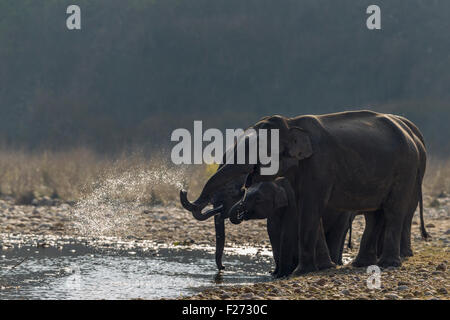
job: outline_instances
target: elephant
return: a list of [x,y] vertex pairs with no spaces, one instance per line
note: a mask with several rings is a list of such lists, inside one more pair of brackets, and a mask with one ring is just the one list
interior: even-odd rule
[[[425,229],[425,225],[423,217],[423,204],[421,187],[426,167],[426,155],[424,138],[419,129],[409,120],[400,116],[395,116],[402,127],[415,142],[418,150],[418,165],[419,169],[417,173],[417,184],[413,186],[412,196],[406,200],[407,213],[402,222],[402,229],[400,239],[400,257],[403,258],[413,256],[411,244],[411,227],[414,214],[418,204],[419,206],[422,238],[426,239],[431,237]],[[369,212],[364,214],[366,223],[366,227],[362,236],[360,250],[352,265],[358,267],[363,267],[377,263],[377,259],[382,255],[384,242],[385,230],[386,227],[383,209],[380,209],[374,212]]]
[[[247,174],[240,176],[236,179],[220,187],[211,197],[210,203],[213,205],[213,209],[208,210],[203,213],[199,210],[195,210],[195,206],[187,200],[187,192],[183,190],[180,191],[180,202],[185,209],[192,212],[194,218],[200,221],[203,221],[214,216],[216,239],[216,248],[215,257],[218,270],[223,270],[222,259],[225,240],[225,220],[230,217],[230,209],[235,203],[241,199],[244,193],[244,189],[249,187],[255,180],[258,181],[262,177],[254,177]],[[333,267],[337,264],[342,264],[342,250],[336,250],[335,256],[339,256],[335,260],[330,257],[326,239],[331,239],[333,240],[339,232],[334,232],[330,231],[326,238],[321,225],[319,241],[317,243],[317,253],[318,267],[320,270]],[[287,159],[280,162],[280,172],[290,172],[293,168],[293,159]],[[238,221],[230,219],[233,224],[238,224],[242,221]],[[276,276],[278,272],[275,270],[271,273]],[[223,164],[216,170],[219,171]]]
[[[253,184],[247,189],[243,199],[240,199],[231,209],[229,215],[231,222],[238,224],[243,220],[262,219],[267,219],[267,228],[272,248],[273,255],[276,267],[273,275],[277,277],[281,277],[289,275],[297,265],[298,261],[298,226],[297,203],[294,191],[288,179],[280,177],[272,181],[261,182]],[[349,213],[346,215],[331,211],[323,216],[323,226],[332,261],[337,264],[342,264],[342,251],[344,244],[346,234],[351,224],[353,214]],[[239,218],[236,216],[239,212],[243,216]]]
[[[279,175],[285,176],[290,181],[295,193],[298,205],[297,211],[299,221],[298,236],[299,262],[293,273],[298,275],[317,270],[316,255],[316,242],[321,239],[320,232],[321,219],[327,210],[334,210],[341,213],[354,212],[372,212],[375,220],[384,219],[383,250],[377,264],[382,267],[401,266],[400,252],[402,231],[408,228],[409,221],[419,202],[422,237],[428,236],[423,222],[422,179],[425,171],[426,151],[424,144],[415,132],[420,132],[410,121],[398,116],[365,110],[317,115],[303,115],[291,118],[278,115],[264,117],[250,128],[257,130],[261,129],[278,130],[279,135],[278,156],[281,161],[296,163],[286,176],[283,172],[270,176],[262,176],[260,171],[264,165],[258,155],[257,163],[226,163],[207,181],[199,197],[189,205],[193,214],[202,215],[201,211],[211,200],[212,195],[224,184],[242,175],[249,175],[253,181],[262,180],[273,180]],[[365,229],[366,239],[374,239],[375,230],[371,223]],[[375,241],[362,240],[362,244],[370,248]],[[233,151],[237,154],[236,145]],[[378,225],[376,220],[373,225]]]

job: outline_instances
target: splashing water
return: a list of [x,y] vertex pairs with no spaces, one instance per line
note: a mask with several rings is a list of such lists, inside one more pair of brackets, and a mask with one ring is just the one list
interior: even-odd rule
[[149,169],[135,168],[129,169],[119,174],[110,174],[103,180],[96,183],[93,191],[86,195],[75,204],[72,214],[74,220],[74,224],[81,234],[88,236],[124,236],[133,234],[137,224],[142,207],[149,204],[155,204],[158,200],[155,192],[163,192],[166,194],[176,195],[178,191],[184,187],[186,172],[185,168],[172,168],[162,165],[157,168]]

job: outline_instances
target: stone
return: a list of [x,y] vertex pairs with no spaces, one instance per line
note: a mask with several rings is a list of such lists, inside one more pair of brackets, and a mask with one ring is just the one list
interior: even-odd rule
[[444,263],[440,263],[436,268],[437,271],[446,271],[446,264]]
[[241,299],[247,300],[251,300],[256,298],[254,294],[252,293],[246,293],[242,295],[241,294]]
[[446,288],[442,287],[438,289],[437,292],[441,294],[447,294],[448,293]]
[[409,287],[405,285],[401,285],[396,288],[400,291],[404,291],[409,289]]
[[220,296],[221,299],[230,299],[231,297],[231,295],[227,293],[222,293]]
[[401,298],[398,295],[391,293],[390,294],[386,294],[385,297],[386,299],[393,300],[397,300]]
[[320,286],[324,286],[326,283],[327,282],[325,278],[322,278],[318,280],[315,282],[315,284]]
[[341,291],[341,295],[342,294],[347,296],[350,295],[350,291],[347,289],[345,289]]

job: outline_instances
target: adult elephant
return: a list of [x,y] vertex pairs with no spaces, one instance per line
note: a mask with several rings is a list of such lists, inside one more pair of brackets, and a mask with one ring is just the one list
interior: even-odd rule
[[[225,240],[225,220],[230,217],[233,224],[238,224],[243,221],[238,221],[234,216],[230,216],[230,209],[243,197],[245,188],[248,188],[253,183],[264,181],[269,181],[274,177],[263,177],[246,173],[241,175],[236,179],[226,183],[218,188],[214,193],[210,195],[210,202],[214,207],[202,213],[203,208],[199,209],[187,199],[187,192],[183,190],[180,191],[180,202],[185,209],[192,212],[194,218],[199,221],[204,221],[214,216],[216,243],[215,259],[218,270],[222,270],[225,268],[222,263]],[[346,230],[342,223],[346,218],[345,216],[339,217],[335,215],[326,215],[324,218],[324,224],[327,228],[327,233],[325,234],[321,223],[319,233],[319,239],[316,245],[316,257],[319,270],[333,267],[337,264],[342,264],[342,252],[343,246],[339,248],[337,244],[343,232],[345,239]],[[279,174],[285,174],[292,177],[292,171],[296,169],[298,160],[288,159],[282,159],[279,164]],[[267,229],[271,243],[275,261],[277,261],[276,250],[270,235],[278,233],[277,224],[267,223]],[[274,276],[278,276],[277,267],[272,273]],[[223,165],[222,163],[217,170],[220,171]]]
[[[335,210],[339,212],[374,212],[376,216],[383,212],[384,222],[383,250],[378,264],[384,267],[401,265],[400,254],[400,238],[406,218],[414,213],[410,198],[421,199],[421,178],[424,172],[421,159],[426,159],[425,147],[403,120],[396,116],[369,111],[351,111],[322,115],[307,115],[290,118],[279,116],[265,117],[254,125],[253,129],[279,129],[279,160],[297,159],[298,165],[290,178],[297,197],[300,223],[299,230],[299,263],[294,273],[299,274],[316,270],[315,252],[320,220],[326,210]],[[260,165],[247,164],[225,164],[206,183],[199,198],[191,203],[193,212],[199,213],[210,202],[211,196],[224,184],[244,174],[255,172]],[[423,214],[421,209],[421,221],[423,221]],[[426,232],[422,225],[422,232]]]
[[[273,255],[276,267],[273,273],[276,277],[282,277],[290,274],[298,264],[298,217],[297,202],[294,191],[288,179],[281,177],[269,182],[261,182],[252,184],[246,191],[244,197],[237,202],[231,209],[229,215],[232,222],[238,224],[243,220],[262,219],[267,219],[267,228],[272,248]],[[330,256],[333,262],[337,264],[342,264],[342,252],[347,232],[350,227],[354,216],[352,213],[342,214],[331,210],[326,212],[322,218],[323,222],[323,228]],[[242,216],[237,218],[239,212]],[[321,259],[319,256],[315,259]]]

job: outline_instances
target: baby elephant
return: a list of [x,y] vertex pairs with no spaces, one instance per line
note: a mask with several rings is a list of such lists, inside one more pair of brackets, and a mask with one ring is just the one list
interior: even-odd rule
[[[230,209],[229,216],[232,223],[239,224],[242,220],[267,219],[267,229],[276,266],[273,276],[277,277],[287,276],[293,271],[298,263],[298,229],[299,223],[296,197],[288,179],[281,177],[271,182],[261,182],[253,184],[248,188],[243,199],[238,202]],[[342,251],[346,235],[353,219],[352,213],[340,213],[329,210],[325,212],[319,232],[323,233],[326,243],[322,244],[318,241],[316,248],[316,260],[321,269],[331,268],[330,262],[337,264],[342,264]]]
[[289,182],[286,178],[278,178],[272,182],[261,182],[253,184],[248,189],[243,199],[235,204],[230,210],[230,220],[234,223],[238,223],[242,220],[261,219],[267,219],[267,228],[274,258],[276,266],[273,276],[279,277],[289,275],[293,270],[297,264],[298,260],[298,224],[297,209],[294,192]]

